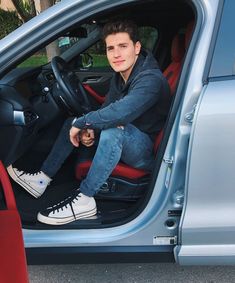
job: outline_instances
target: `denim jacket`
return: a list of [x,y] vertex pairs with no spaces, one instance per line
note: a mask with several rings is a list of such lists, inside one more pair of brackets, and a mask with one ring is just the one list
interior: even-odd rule
[[73,122],[73,126],[82,129],[86,128],[102,130],[119,126],[124,126],[129,123],[131,123],[142,131],[149,134],[152,139],[162,128],[168,113],[171,99],[169,86],[165,78],[160,70],[156,61],[150,52],[142,50],[138,58],[126,83],[123,80],[119,73],[115,73],[111,81],[110,88],[105,101],[101,108],[101,109],[91,112],[77,119]]

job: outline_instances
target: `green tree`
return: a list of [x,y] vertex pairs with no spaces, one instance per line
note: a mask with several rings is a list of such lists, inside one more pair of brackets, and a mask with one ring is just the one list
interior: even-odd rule
[[0,9],[0,23],[1,21],[0,30],[0,39],[4,37],[8,34],[14,30],[22,24],[22,22],[15,11],[6,11],[2,9]]
[[24,22],[26,22],[35,16],[36,16],[36,9],[34,0],[11,0],[17,12],[23,21]]
[[[11,0],[16,10],[23,22],[26,22],[35,16],[36,16],[37,13],[34,0]],[[57,42],[53,42],[47,46],[46,51],[48,60],[49,62],[53,56],[59,55],[59,50]],[[40,0],[40,11],[43,11],[55,4],[56,0]]]
[[[59,55],[60,54],[60,50],[59,49],[57,40],[53,42],[46,46],[46,50],[48,61],[52,61],[50,60],[55,56]],[[55,4],[56,1],[54,0],[40,0],[41,11],[45,10]]]

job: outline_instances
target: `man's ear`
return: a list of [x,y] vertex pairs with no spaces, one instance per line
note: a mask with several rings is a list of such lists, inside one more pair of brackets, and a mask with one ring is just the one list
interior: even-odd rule
[[138,55],[139,55],[141,49],[141,45],[140,41],[137,41],[135,44],[135,54]]

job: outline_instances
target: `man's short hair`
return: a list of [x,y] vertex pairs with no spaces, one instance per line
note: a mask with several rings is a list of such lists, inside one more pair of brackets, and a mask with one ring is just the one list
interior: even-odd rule
[[116,21],[111,21],[105,24],[105,25],[103,28],[103,39],[105,40],[107,36],[121,32],[125,32],[129,34],[131,40],[135,43],[139,40],[138,35],[138,27],[133,21],[129,20],[114,20]]

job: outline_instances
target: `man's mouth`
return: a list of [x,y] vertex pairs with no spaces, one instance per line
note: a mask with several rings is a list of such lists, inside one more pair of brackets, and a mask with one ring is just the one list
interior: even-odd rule
[[114,61],[113,64],[115,65],[119,65],[123,63],[124,61],[125,60],[121,60],[117,61]]

